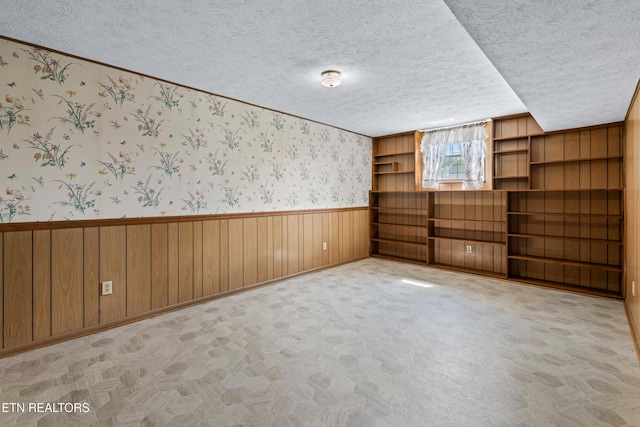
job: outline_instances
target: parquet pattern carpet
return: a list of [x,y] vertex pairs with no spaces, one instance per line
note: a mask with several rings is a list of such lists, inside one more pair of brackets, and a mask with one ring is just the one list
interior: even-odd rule
[[369,259],[322,271],[97,334],[0,360],[0,403],[79,402],[88,404],[89,412],[62,413],[30,411],[0,411],[0,426],[21,425],[58,426],[379,426],[640,426],[640,372],[622,303],[389,261]]

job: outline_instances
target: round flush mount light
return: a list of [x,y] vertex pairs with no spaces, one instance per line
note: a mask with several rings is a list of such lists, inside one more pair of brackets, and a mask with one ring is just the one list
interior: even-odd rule
[[321,82],[323,86],[328,87],[334,87],[338,86],[342,83],[341,78],[341,72],[334,70],[326,70],[321,73],[322,80]]

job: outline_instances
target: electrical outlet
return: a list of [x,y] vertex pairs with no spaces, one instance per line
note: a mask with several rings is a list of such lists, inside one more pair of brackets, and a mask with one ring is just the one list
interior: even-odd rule
[[327,250],[327,242],[323,242],[322,245],[322,250],[325,251]]
[[635,281],[632,281],[632,296],[636,297],[635,296]]
[[471,245],[467,245],[466,248],[466,252],[468,253],[472,253],[472,247]]
[[105,282],[101,282],[101,294],[102,296],[111,295],[112,293],[112,281],[103,281]]

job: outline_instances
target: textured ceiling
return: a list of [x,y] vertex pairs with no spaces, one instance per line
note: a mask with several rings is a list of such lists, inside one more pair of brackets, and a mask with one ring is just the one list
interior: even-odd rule
[[636,0],[525,0],[508,1],[500,0],[444,0],[477,43],[519,96],[544,130],[549,131],[620,121],[624,119],[640,75],[640,1]]
[[[372,136],[465,122],[530,110],[546,130],[622,120],[638,77],[638,25],[631,22],[639,1],[557,2],[550,1],[448,0],[334,0],[316,1],[252,0],[233,2],[214,0],[153,1],[107,0],[24,0],[3,3],[0,19],[0,34],[280,111]],[[319,85],[321,71],[335,67],[344,73],[344,85],[330,90]],[[445,1],[465,26],[460,23]]]

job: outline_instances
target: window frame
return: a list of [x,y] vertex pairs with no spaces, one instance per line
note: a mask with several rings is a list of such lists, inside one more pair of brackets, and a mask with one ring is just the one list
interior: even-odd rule
[[[444,167],[439,172],[439,182],[450,183],[463,182],[465,170],[464,169],[464,161],[460,147],[460,143],[452,143],[447,145],[447,153],[453,148],[451,147],[458,146],[457,154],[445,154],[445,163],[449,159],[460,159],[462,163],[462,170],[458,165],[456,172],[456,177],[451,177],[451,174],[447,177],[444,176]],[[460,177],[459,175],[463,175]],[[486,180],[486,173],[485,178]]]

